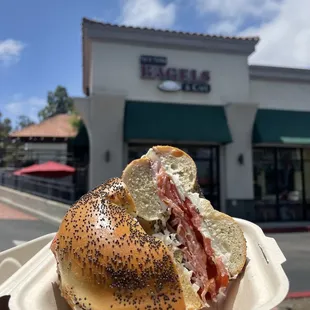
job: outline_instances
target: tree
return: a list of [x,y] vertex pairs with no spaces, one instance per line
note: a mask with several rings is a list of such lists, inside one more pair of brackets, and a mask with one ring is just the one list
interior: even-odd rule
[[48,92],[47,101],[47,106],[40,110],[38,114],[40,121],[44,120],[56,114],[61,113],[70,113],[70,115],[73,111],[73,99],[69,97],[69,96],[65,87],[61,86],[57,86],[56,90],[54,92],[50,91]]
[[8,135],[12,129],[11,119],[7,118],[2,119],[2,114],[0,111],[0,166],[2,167],[4,164],[4,156],[5,158],[7,148],[10,143],[8,139]]
[[22,129],[31,125],[35,124],[36,123],[27,116],[25,115],[21,115],[18,117],[17,126],[17,130]]
[[2,121],[2,114],[0,111],[0,139],[2,140],[8,137],[9,134],[12,129],[12,124],[10,119],[8,118],[4,118]]
[[72,127],[76,129],[78,133],[81,128],[83,124],[83,122],[80,116],[79,116],[74,110],[72,114],[71,123]]

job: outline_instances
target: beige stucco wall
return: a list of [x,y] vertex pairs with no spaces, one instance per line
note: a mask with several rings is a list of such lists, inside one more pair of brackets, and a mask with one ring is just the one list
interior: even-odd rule
[[[252,130],[258,105],[257,104],[251,103],[243,104],[233,103],[226,106],[225,109],[227,119],[231,133],[233,142],[224,146],[225,150],[225,183],[226,199],[254,199],[253,186],[252,141]],[[238,163],[238,159],[239,155],[242,155],[244,160],[243,164]]]
[[[195,104],[225,105],[226,114],[233,139],[233,143],[220,147],[220,162],[221,202],[224,207],[226,199],[253,199],[252,134],[252,130],[257,108],[294,109],[309,110],[310,86],[302,83],[250,80],[246,55],[199,52],[184,50],[176,50],[133,45],[128,45],[96,41],[92,42],[90,72],[90,97],[86,99],[76,99],[76,103],[81,114],[86,121],[90,139],[90,189],[111,177],[120,176],[127,160],[127,146],[123,139],[124,106],[126,100],[133,100]],[[141,55],[167,56],[169,67],[203,70],[210,70],[210,80],[211,90],[210,94],[176,92],[172,93],[162,92],[157,87],[160,81],[140,79],[140,68],[139,59]],[[111,153],[111,162],[106,162],[104,158],[106,150]],[[244,164],[240,165],[237,158],[241,153],[244,158]]]
[[[188,51],[125,45],[113,43],[92,42],[92,55],[90,85],[89,111],[84,109],[84,113],[89,119],[89,130],[91,150],[90,187],[93,187],[109,177],[120,175],[126,160],[126,145],[123,141],[122,131],[124,111],[124,103],[125,99],[178,103],[224,105],[228,102],[249,102],[249,75],[246,55],[239,55]],[[210,78],[211,92],[207,94],[183,93],[185,92],[167,93],[157,90],[158,81],[140,79],[140,72],[139,57],[144,54],[167,57],[169,67],[203,70],[210,70]],[[247,197],[252,197],[252,189],[247,185],[252,183],[250,172],[242,177],[242,184],[228,184],[227,179],[234,179],[233,174],[237,171],[233,168],[236,164],[234,160],[226,160],[231,157],[230,152],[237,153],[236,147],[240,147],[239,137],[235,135],[235,144],[229,147],[221,147],[221,163],[222,203],[229,195],[235,197],[234,193],[236,188],[238,197],[242,198],[240,192],[240,185],[244,184],[242,193],[249,191],[243,195]],[[111,163],[105,163],[103,158],[105,150],[111,150]],[[247,149],[247,163],[249,156]]]
[[[75,104],[78,110],[85,122],[88,129],[90,146],[89,182],[89,189],[94,188],[110,178],[120,176],[123,168],[123,126],[125,99],[122,95],[118,94],[104,93],[98,93],[85,100],[76,99]],[[106,152],[109,152],[110,156],[109,161],[106,161]]]
[[67,151],[67,144],[66,142],[62,143],[42,143],[38,142],[34,143],[28,142],[29,143],[25,143],[25,150],[32,150],[51,151],[59,151],[63,152]]
[[289,110],[293,110],[310,111],[310,84],[303,82],[275,81],[253,80],[250,83],[250,96],[252,102],[259,102],[259,107],[262,108],[276,109]]
[[[111,91],[124,93],[127,99],[163,102],[203,104],[222,105],[229,101],[238,102],[248,102],[249,98],[249,84],[247,58],[245,55],[240,55],[199,52],[184,50],[177,50],[131,45],[123,45],[114,43],[92,42],[92,50],[91,79],[92,83],[90,89],[91,93],[95,93],[108,90]],[[150,55],[167,57],[169,67],[191,69],[195,69],[199,71],[206,70],[210,71],[210,78],[211,92],[208,94],[186,93],[182,92],[170,93],[166,93],[157,89],[158,81],[140,79],[140,70],[139,59],[140,55]]]
[[[67,159],[67,144],[66,142],[62,143],[42,143],[38,142],[34,143],[29,142],[24,144],[24,149],[28,151],[36,158],[38,158],[39,163],[41,163],[52,160],[53,161],[57,161],[62,163],[66,163]],[[31,155],[29,155],[30,157],[31,159]]]

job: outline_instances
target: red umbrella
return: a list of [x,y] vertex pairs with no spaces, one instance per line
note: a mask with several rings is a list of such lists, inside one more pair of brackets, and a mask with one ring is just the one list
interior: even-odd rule
[[51,161],[49,161],[42,164],[35,164],[21,169],[14,172],[14,175],[31,175],[45,177],[52,177],[50,178],[59,177],[64,177],[70,175],[74,173],[76,169],[73,167],[59,163]]

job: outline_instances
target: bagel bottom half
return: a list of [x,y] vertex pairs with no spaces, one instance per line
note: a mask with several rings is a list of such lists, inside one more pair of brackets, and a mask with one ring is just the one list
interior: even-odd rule
[[56,259],[60,291],[72,309],[98,310],[105,309],[189,309],[193,310],[201,308],[201,301],[193,290],[187,276],[183,272],[171,253],[161,240],[147,234],[135,217],[135,207],[131,196],[120,179],[115,178],[87,193],[68,210],[51,245],[51,249]]

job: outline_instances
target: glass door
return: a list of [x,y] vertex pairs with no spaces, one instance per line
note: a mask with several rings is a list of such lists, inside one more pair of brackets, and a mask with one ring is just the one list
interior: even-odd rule
[[307,150],[299,148],[255,148],[253,151],[254,183],[255,203],[257,221],[289,221],[302,220],[306,219],[310,194],[308,187],[310,187],[310,158]]
[[276,221],[278,217],[277,206],[277,191],[277,170],[276,153],[276,149],[272,148],[255,148],[253,151],[253,157],[254,195],[255,199],[256,219],[258,222],[265,221]]
[[310,220],[310,149],[306,148],[302,150],[302,159],[303,157],[302,163],[304,191],[305,208],[304,213],[304,219],[309,220]]
[[280,219],[284,221],[293,220],[303,220],[303,192],[304,194],[303,185],[303,175],[302,170],[301,149],[285,149],[279,148],[277,151],[277,165],[278,199],[278,211]]
[[[210,201],[214,208],[220,210],[220,195],[219,172],[219,148],[216,146],[208,146],[178,145],[177,147],[181,149],[190,155],[195,162],[197,167],[197,176],[198,182],[204,195],[206,199],[210,200]],[[128,147],[128,162],[138,158],[145,154],[152,145],[130,144]]]

